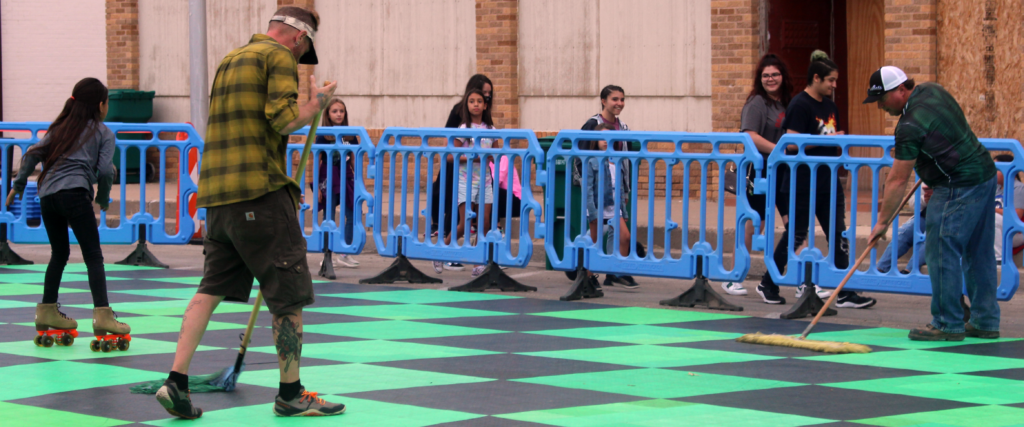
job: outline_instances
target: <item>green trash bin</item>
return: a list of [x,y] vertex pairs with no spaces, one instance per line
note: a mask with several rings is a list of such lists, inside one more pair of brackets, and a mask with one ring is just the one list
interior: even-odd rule
[[[555,222],[554,231],[554,236],[547,236],[553,239],[554,247],[559,258],[563,258],[565,244],[564,233],[566,220],[565,215],[565,179],[571,179],[571,171],[567,169],[565,158],[560,158],[555,161],[554,169],[555,177],[555,210],[552,218]],[[581,187],[570,185],[571,193],[570,198],[571,210],[573,217],[570,223],[570,237],[578,236],[583,229],[585,220],[581,216],[581,212],[586,209],[582,205],[582,191]],[[545,137],[537,139],[546,156],[549,149],[554,143],[555,137]],[[640,141],[630,141],[630,151],[640,151],[641,145]],[[546,255],[546,262],[545,266],[547,270],[553,270],[550,260]],[[562,143],[564,149],[571,149],[571,142],[567,140]],[[566,272],[573,280],[576,272]],[[629,212],[629,201],[625,200],[627,212]]]
[[[129,89],[111,89],[109,93],[109,110],[105,121],[110,122],[137,123],[146,123],[153,116],[153,99],[156,91],[141,91]],[[132,149],[127,152],[126,175],[127,183],[139,183],[140,177],[140,168],[142,156],[141,150]],[[152,138],[152,134],[148,132],[122,132],[116,136],[122,140],[147,140]],[[147,179],[155,180],[155,168],[147,162],[146,167]],[[120,169],[120,149],[116,147],[113,162],[116,167]],[[120,177],[119,172],[115,177],[115,183],[119,183]]]

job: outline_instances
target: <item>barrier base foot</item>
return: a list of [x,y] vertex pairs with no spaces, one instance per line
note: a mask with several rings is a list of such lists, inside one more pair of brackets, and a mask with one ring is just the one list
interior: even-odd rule
[[[780,315],[780,319],[794,319],[817,315],[817,314],[825,304],[823,300],[816,294],[815,289],[812,285],[808,285],[804,292],[791,309]],[[829,308],[825,311],[824,316],[832,316],[837,315],[837,310]]]
[[160,262],[154,254],[148,250],[148,248],[145,242],[139,242],[135,249],[123,260],[114,263],[116,264],[125,265],[158,267],[167,269],[169,266]]
[[575,279],[569,291],[558,299],[562,301],[570,301],[579,300],[585,298],[599,298],[604,296],[603,291],[595,278],[594,278],[584,269],[581,267],[575,271]]
[[449,291],[472,292],[480,292],[492,289],[496,289],[505,292],[518,292],[537,291],[536,287],[524,285],[507,275],[495,262],[491,261],[480,276],[463,285],[455,287],[449,288]]
[[399,255],[393,263],[386,269],[375,277],[360,280],[359,284],[390,284],[398,282],[403,282],[424,284],[443,283],[441,279],[435,278],[427,275],[420,271],[403,255]]
[[332,252],[328,250],[324,252],[324,258],[319,269],[318,276],[325,278],[329,280],[335,280],[337,277],[333,267]]
[[26,260],[17,254],[10,246],[8,241],[0,242],[0,265],[30,265],[34,264],[33,261]]
[[743,307],[732,304],[726,301],[724,297],[716,292],[705,277],[698,275],[692,287],[688,290],[676,297],[660,301],[660,305],[680,307],[696,307],[716,310],[731,311],[743,311]]

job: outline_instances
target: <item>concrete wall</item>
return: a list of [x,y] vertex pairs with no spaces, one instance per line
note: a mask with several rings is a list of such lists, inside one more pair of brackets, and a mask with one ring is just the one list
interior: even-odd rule
[[[139,14],[140,90],[156,92],[153,122],[184,122],[190,120],[189,98],[188,1],[138,0]],[[276,0],[235,1],[231,0],[207,0],[207,47],[210,85],[221,59],[230,51],[247,43],[252,34],[265,33],[270,17],[277,8]]]
[[443,126],[453,104],[458,101],[466,82],[476,69],[475,1],[471,0],[336,0],[318,2],[316,6],[322,22],[317,41],[317,49],[320,62],[313,71],[319,80],[338,80],[337,94],[345,100],[350,115],[349,124],[375,128],[390,126]]
[[0,27],[2,31],[3,81],[3,119],[7,121],[49,121],[54,119],[63,107],[75,83],[85,77],[94,77],[106,83],[107,63],[105,29],[105,2],[101,0],[1,0],[0,5]]
[[600,111],[599,92],[607,84],[619,85],[625,89],[627,101],[621,119],[636,130],[711,131],[711,9],[709,0],[562,0],[557,2],[542,0],[521,0],[519,8],[520,109],[522,127],[543,130],[578,128],[591,116]]

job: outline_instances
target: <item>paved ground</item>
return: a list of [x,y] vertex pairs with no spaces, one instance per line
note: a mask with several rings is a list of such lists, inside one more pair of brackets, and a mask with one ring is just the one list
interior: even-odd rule
[[[361,269],[344,270],[338,282],[316,282],[317,303],[305,312],[303,384],[328,400],[347,403],[349,412],[339,417],[302,420],[302,425],[415,426],[656,426],[772,426],[839,425],[847,421],[880,426],[903,425],[1008,426],[1024,421],[1024,340],[1010,338],[997,341],[970,339],[961,343],[920,343],[907,340],[900,325],[925,321],[925,299],[884,296],[877,309],[844,312],[817,327],[817,339],[858,342],[873,346],[874,353],[863,355],[825,355],[800,350],[735,343],[734,338],[746,332],[799,333],[805,323],[774,319],[752,298],[732,298],[749,309],[740,316],[718,312],[653,308],[657,300],[681,291],[685,282],[645,280],[638,291],[609,290],[605,299],[580,303],[552,301],[569,285],[562,273],[531,269],[511,273],[541,290],[530,294],[462,293],[396,286],[366,286],[350,284],[383,268],[390,261],[363,255]],[[180,316],[199,279],[200,247],[156,247],[153,251],[175,269],[149,269],[107,265],[111,300],[121,319],[133,326],[133,344],[127,352],[97,353],[89,352],[87,327],[72,347],[39,348],[30,343],[32,310],[40,292],[44,265],[4,267],[0,274],[0,378],[11,379],[0,393],[0,416],[12,425],[184,425],[170,418],[149,395],[129,394],[128,386],[164,377],[172,359]],[[278,377],[266,312],[261,316],[238,389],[231,393],[196,394],[192,397],[207,413],[193,425],[285,425],[270,413]],[[250,308],[245,304],[225,303],[218,309],[193,364],[192,373],[211,373],[231,364]],[[89,318],[91,303],[82,263],[67,268],[61,298],[66,313],[81,320]],[[41,263],[48,257],[44,246],[18,246],[20,254]],[[108,263],[125,255],[130,247],[106,247]],[[467,281],[468,273],[444,273],[453,285]],[[1020,315],[1011,304],[1003,305],[1007,313]]]

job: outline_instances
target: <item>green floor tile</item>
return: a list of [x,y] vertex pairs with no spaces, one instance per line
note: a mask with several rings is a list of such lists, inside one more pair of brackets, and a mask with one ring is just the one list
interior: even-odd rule
[[[134,317],[121,317],[118,320],[128,324],[132,328],[131,333],[133,337],[137,335],[176,332],[180,332],[182,320],[181,317],[159,316],[136,316]],[[210,321],[207,326],[206,330],[221,330],[234,329],[245,330],[246,324],[237,324],[222,322]],[[18,325],[30,326],[34,326],[34,322],[20,323]],[[83,338],[92,338],[92,335],[86,334],[82,334]]]
[[143,279],[143,280],[159,282],[174,283],[179,284],[194,285],[198,286],[202,280],[202,276],[193,276],[191,277],[180,277],[158,278],[153,278]]
[[1004,427],[1024,425],[1024,409],[1002,406],[979,406],[974,407],[919,413],[907,414],[876,418],[858,420],[854,422],[871,425],[893,427],[923,426],[928,425],[966,427]]
[[[234,425],[257,426],[300,426],[304,427],[331,426],[388,427],[420,427],[469,420],[482,417],[482,415],[446,410],[442,410],[337,396],[319,396],[328,401],[346,404],[346,413],[330,417],[301,417],[293,418],[277,417],[272,413],[270,400],[265,404],[233,408],[215,411],[204,412],[201,419],[196,421],[196,425],[210,425],[223,426]],[[164,419],[144,423],[156,426],[174,426],[191,425],[179,419]]]
[[[148,316],[182,316],[188,303],[188,300],[169,300],[167,301],[135,302],[117,303],[111,305],[115,312]],[[248,313],[252,311],[252,305],[250,304],[231,302],[221,302],[213,313]],[[90,309],[94,307],[90,304],[81,304],[77,305],[71,305],[71,307]],[[260,309],[263,313],[268,311],[264,304]]]
[[5,425],[14,426],[43,426],[72,425],[78,427],[101,427],[131,424],[131,421],[123,421],[110,418],[97,417],[70,412],[9,403],[0,402],[0,417]]
[[[162,270],[161,268],[155,267],[114,264],[104,264],[104,272],[127,271],[156,270]],[[41,264],[1,266],[0,268],[5,268],[30,271],[45,272],[48,266],[45,262]],[[87,273],[87,266],[83,263],[68,263],[64,269],[64,273]]]
[[[420,359],[454,357],[499,354],[498,352],[413,343],[375,340],[329,343],[303,344],[302,349],[302,356],[306,357],[355,363],[365,363]],[[276,354],[278,350],[273,346],[264,346],[249,349],[249,351]]]
[[342,293],[317,295],[321,296],[347,298],[400,303],[430,304],[437,303],[449,303],[475,301],[516,299],[521,297],[475,292],[456,292],[425,289],[420,290],[398,291]]
[[822,384],[824,386],[912,396],[948,400],[987,405],[1024,403],[1024,381],[1018,381],[992,377],[952,374],[942,374],[938,375],[930,375],[868,380],[842,383]]
[[[422,371],[353,363],[354,364],[325,365],[300,368],[303,386],[309,390],[324,394],[343,394],[418,387],[475,383],[493,381],[487,378]],[[280,374],[277,368],[251,372],[247,371],[238,378],[240,383],[276,388],[279,386]]]
[[33,303],[11,300],[0,300],[0,309],[16,308],[35,307],[37,303]]
[[497,417],[520,421],[568,427],[643,426],[702,427],[706,426],[727,427],[787,427],[820,424],[831,422],[830,420],[736,408],[663,400],[644,401],[575,407],[497,415]]
[[990,343],[1022,340],[1019,338],[1005,338],[996,340],[973,338],[969,337],[962,341],[915,341],[908,339],[908,330],[886,328],[873,328],[844,331],[814,333],[812,339],[816,340],[846,342],[903,349],[929,349],[965,345]]
[[524,355],[584,361],[652,368],[660,368],[690,366],[719,363],[725,363],[780,359],[776,357],[714,350],[706,350],[678,347],[669,347],[653,345],[636,345],[604,348],[520,353]]
[[400,320],[433,319],[464,317],[501,316],[516,314],[512,313],[440,306],[413,304],[400,304],[398,305],[356,306],[342,307],[318,307],[306,309],[309,311],[336,314],[341,314],[354,316]]
[[[94,335],[79,330],[80,334],[73,345],[65,347],[55,345],[49,348],[36,346],[32,341],[33,336],[29,336],[20,341],[0,343],[0,353],[10,354],[54,360],[63,360],[67,361],[74,360],[94,359],[155,354],[173,354],[176,350],[176,342],[145,339],[132,336],[129,351],[112,351],[108,353],[90,351],[89,342],[94,339]],[[214,350],[218,347],[199,346],[197,351]]]
[[[626,370],[573,374],[519,379],[514,381],[567,388],[580,389],[659,399],[678,398],[732,392],[770,389],[799,386],[804,384],[780,381],[756,379],[723,375],[660,369],[632,369]],[[784,389],[773,393],[785,394]]]
[[695,330],[647,325],[629,325],[553,330],[529,332],[534,334],[617,342],[636,344],[663,344],[717,340],[734,339],[742,335],[738,333],[726,333],[711,331]]
[[532,315],[556,317],[560,318],[640,325],[726,319],[740,318],[744,316],[715,313],[634,307],[590,309],[540,313],[536,313]]
[[[113,293],[119,293],[133,295],[149,296],[154,297],[171,298],[185,300],[191,300],[196,294],[196,288],[172,288],[170,289],[137,289],[131,290],[113,291]],[[254,288],[249,297],[254,297],[258,289]]]
[[112,386],[159,379],[167,374],[93,363],[79,363],[68,361],[55,361],[51,362],[12,366],[0,368],[0,378],[4,378],[6,382],[16,378],[17,387],[8,383],[6,387],[0,387],[0,401],[6,401],[90,388]]
[[[45,273],[16,273],[14,274],[0,274],[0,283],[36,284],[40,284],[44,283]],[[62,283],[71,282],[88,281],[88,276],[85,274],[69,273],[66,270],[62,276]],[[130,280],[126,278],[108,276],[106,279],[109,281],[118,280]]]
[[[43,294],[44,285],[9,283],[4,284],[0,285],[0,296],[41,295]],[[67,287],[63,287],[59,290],[61,294],[68,293],[76,293],[89,292],[88,290],[78,289]]]
[[1024,368],[1024,359],[1016,359],[920,350],[905,350],[863,354],[828,355],[824,356],[804,357],[799,359],[814,360],[828,362],[861,365],[939,373],[958,373],[993,370]]
[[369,339],[392,340],[429,338],[506,333],[507,331],[488,329],[445,325],[397,320],[389,320],[387,321],[375,321],[308,325],[303,325],[304,332]]

